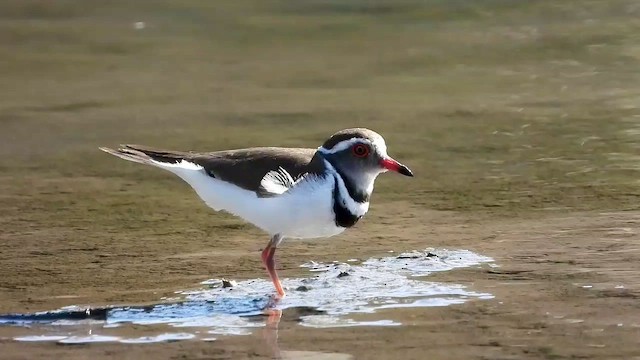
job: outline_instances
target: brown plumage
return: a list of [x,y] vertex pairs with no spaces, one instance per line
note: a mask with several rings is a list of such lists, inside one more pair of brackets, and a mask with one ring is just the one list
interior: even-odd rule
[[299,148],[260,147],[245,149],[231,150],[203,153],[177,151],[157,149],[140,145],[123,145],[118,149],[101,148],[104,152],[129,160],[141,163],[151,163],[151,160],[164,163],[178,163],[184,160],[202,166],[208,175],[226,182],[232,183],[244,189],[256,192],[264,196],[260,191],[260,182],[268,172],[283,168],[295,179],[306,173],[314,173],[318,174],[324,171],[324,162],[318,157],[314,158],[315,149]]

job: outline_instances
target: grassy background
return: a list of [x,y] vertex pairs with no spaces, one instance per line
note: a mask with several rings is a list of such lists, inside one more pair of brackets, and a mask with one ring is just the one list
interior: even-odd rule
[[[48,256],[46,242],[68,243],[67,254],[107,247],[114,253],[150,239],[176,253],[189,240],[199,241],[248,227],[227,215],[214,215],[177,178],[158,170],[120,161],[98,151],[96,147],[127,143],[201,151],[263,145],[316,147],[330,134],[345,127],[364,126],[377,130],[386,137],[391,155],[410,166],[417,175],[413,180],[387,175],[378,181],[373,208],[382,208],[393,199],[425,208],[502,216],[535,216],[543,211],[638,209],[640,112],[640,8],[636,1],[377,0],[235,1],[153,1],[5,0],[0,3],[0,227],[2,274],[20,271],[19,249],[23,243],[32,256]],[[135,22],[144,22],[144,29],[135,29]]]

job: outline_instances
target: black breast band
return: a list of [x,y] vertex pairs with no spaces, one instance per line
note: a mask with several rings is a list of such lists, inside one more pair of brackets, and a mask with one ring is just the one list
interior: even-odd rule
[[338,173],[333,175],[334,180],[333,197],[333,209],[335,216],[335,224],[340,227],[348,228],[354,226],[358,221],[362,217],[352,214],[350,210],[345,206],[344,201],[340,194],[338,181],[337,176],[341,176]]

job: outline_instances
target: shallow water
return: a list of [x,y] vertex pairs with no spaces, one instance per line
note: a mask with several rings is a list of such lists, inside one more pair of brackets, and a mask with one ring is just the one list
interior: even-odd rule
[[401,323],[381,317],[365,321],[357,319],[357,313],[373,314],[379,310],[406,307],[428,307],[460,304],[471,299],[491,299],[493,295],[471,291],[462,285],[426,281],[425,277],[434,272],[445,271],[492,262],[492,259],[464,250],[437,250],[430,249],[381,258],[372,258],[365,261],[350,259],[349,263],[307,263],[300,266],[310,269],[311,277],[284,279],[283,284],[288,291],[287,297],[280,300],[267,295],[273,293],[273,285],[268,280],[252,279],[238,282],[225,288],[221,279],[206,280],[202,289],[176,292],[176,297],[155,305],[99,308],[86,309],[72,306],[52,311],[30,314],[13,314],[0,317],[0,324],[22,328],[19,335],[12,338],[18,341],[53,341],[64,344],[102,342],[145,343],[196,339],[206,341],[216,340],[216,336],[248,335],[258,328],[277,325],[284,310],[298,315],[300,326],[320,328],[359,326],[401,326]]

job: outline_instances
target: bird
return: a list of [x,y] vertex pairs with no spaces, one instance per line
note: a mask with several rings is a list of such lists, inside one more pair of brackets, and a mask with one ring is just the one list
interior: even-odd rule
[[206,205],[216,211],[224,211],[239,217],[270,235],[270,240],[261,253],[262,261],[280,299],[286,296],[275,267],[275,252],[284,239],[309,239],[335,236],[354,226],[368,211],[375,180],[382,173],[389,171],[412,177],[413,173],[409,168],[389,156],[384,138],[375,131],[364,128],[351,128],[338,131],[332,135],[318,148],[257,147],[209,152],[177,151],[165,150],[139,145],[121,145],[117,150],[100,146],[100,150],[123,159],[164,169],[176,175],[186,182]]

